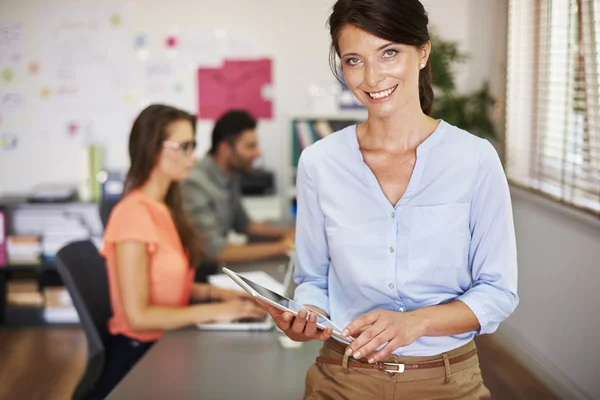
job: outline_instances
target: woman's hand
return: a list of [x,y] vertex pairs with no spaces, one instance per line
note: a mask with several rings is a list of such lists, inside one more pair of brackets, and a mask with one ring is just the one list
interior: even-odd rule
[[297,319],[289,312],[282,311],[260,300],[255,301],[269,313],[276,323],[277,326],[291,339],[298,342],[306,342],[312,340],[320,340],[324,341],[330,339],[332,332],[332,327],[327,327],[324,331],[317,327],[317,314],[306,309],[301,309],[298,313]]
[[[423,335],[425,331],[425,321],[420,317],[411,312],[405,313],[378,309],[369,312],[358,317],[346,327],[342,334],[346,336],[352,336],[356,338],[347,349],[346,354],[353,356],[356,360],[362,357],[369,357],[368,360],[371,363],[382,361],[394,351],[400,347],[407,346]],[[387,343],[381,350],[373,354],[378,348]]]
[[257,319],[263,319],[267,314],[267,312],[253,301],[244,299],[238,297],[231,300],[227,300],[217,305],[219,308],[218,316],[215,320],[220,321],[231,321],[248,318]]
[[237,299],[245,299],[249,300],[253,298],[248,293],[244,291],[224,289],[213,286],[210,286],[210,290],[209,295],[211,300],[218,300],[225,301]]

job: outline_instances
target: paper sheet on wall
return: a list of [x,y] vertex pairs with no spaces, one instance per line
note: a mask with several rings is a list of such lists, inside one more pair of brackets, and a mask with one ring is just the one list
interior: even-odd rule
[[117,111],[111,110],[107,111],[101,110],[81,110],[77,112],[66,112],[58,113],[50,108],[38,110],[32,126],[33,134],[42,140],[50,138],[58,143],[78,143],[82,145],[113,142],[120,143],[127,138],[137,112],[122,107]]
[[172,104],[174,95],[176,92],[176,72],[174,63],[169,59],[149,59],[145,65],[145,80],[146,84],[145,91],[145,99],[149,102],[158,102]]
[[246,33],[240,33],[236,32],[234,33],[228,33],[226,40],[225,55],[225,59],[252,60],[262,58],[258,50],[256,39]]
[[198,114],[200,119],[214,120],[230,109],[241,109],[246,110],[257,119],[272,119],[273,105],[270,97],[272,81],[272,59],[260,59],[258,60],[226,60],[221,68],[198,68],[198,103],[199,107]]
[[181,54],[185,61],[191,69],[195,69],[199,66],[216,68],[221,66],[225,58],[226,34],[224,30],[208,30],[204,31],[196,31],[188,32],[181,37]]
[[42,7],[38,12],[35,43],[37,47],[34,51],[44,63],[37,78],[41,84],[41,97],[47,101],[46,105],[62,112],[67,109],[72,113],[102,109],[116,109],[127,88],[127,83],[131,75],[129,71],[135,56],[129,49],[127,41],[122,39],[129,35],[127,8],[97,3],[93,5],[74,4],[62,6]]
[[4,69],[21,65],[24,63],[25,55],[24,23],[17,21],[0,21],[0,69]]
[[13,150],[17,148],[19,143],[19,139],[17,135],[9,133],[0,133],[0,150],[5,151],[9,151]]
[[16,114],[21,114],[26,112],[27,108],[26,102],[24,94],[17,90],[0,89],[0,113],[5,115]]
[[200,67],[221,68],[226,59],[241,59],[245,60],[258,59],[262,57],[258,50],[256,41],[252,36],[247,33],[232,32],[222,29],[215,29],[211,30],[199,30],[187,32],[181,36],[180,54],[188,64],[194,68]]

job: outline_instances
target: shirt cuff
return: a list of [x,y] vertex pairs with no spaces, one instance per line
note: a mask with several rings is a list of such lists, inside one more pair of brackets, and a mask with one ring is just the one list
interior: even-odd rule
[[462,295],[457,298],[457,300],[461,301],[468,306],[475,315],[479,322],[480,328],[477,334],[480,335],[489,333],[493,333],[494,329],[490,326],[488,318],[485,311],[478,300],[476,298],[478,294],[470,292],[474,289],[471,289]]
[[327,290],[318,287],[311,283],[302,283],[296,287],[295,291],[294,300],[298,303],[305,305],[310,305],[315,306],[319,308],[324,311],[327,315],[331,316],[330,311],[328,294]]

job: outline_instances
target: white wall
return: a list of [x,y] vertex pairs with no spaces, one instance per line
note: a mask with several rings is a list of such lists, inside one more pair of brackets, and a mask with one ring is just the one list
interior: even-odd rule
[[457,82],[459,90],[469,91],[479,89],[482,82],[486,81],[490,83],[492,93],[501,100],[504,98],[505,86],[506,39],[508,0],[454,0],[450,1],[430,0],[422,0],[428,11],[432,30],[438,32],[444,40],[458,41],[461,50],[467,53],[469,59],[457,68]]
[[515,354],[523,359],[553,388],[566,399],[583,398],[600,398],[600,347],[598,343],[600,328],[600,314],[598,296],[598,287],[600,280],[600,219],[574,211],[550,200],[536,196],[519,189],[513,189],[512,193],[519,262],[519,293],[521,301],[515,312],[501,327],[499,332],[513,348]]
[[[334,82],[328,66],[329,39],[326,22],[333,0],[260,0],[250,3],[245,0],[200,0],[196,1],[174,0],[170,2],[155,0],[108,1],[76,0],[24,0],[17,2],[1,2],[0,8],[1,19],[23,21],[26,28],[26,60],[39,58],[38,28],[48,21],[58,19],[62,9],[73,4],[104,4],[103,8],[120,7],[128,12],[128,35],[121,40],[131,44],[136,33],[146,33],[150,43],[151,56],[164,56],[160,43],[167,34],[193,30],[224,29],[229,32],[246,34],[254,39],[260,53],[274,58],[275,119],[260,124],[260,137],[266,166],[276,172],[279,191],[283,195],[288,181],[289,139],[289,119],[297,115],[313,114],[320,111],[331,115],[329,102],[311,106],[307,92],[309,85],[326,85]],[[0,132],[15,132],[20,138],[19,147],[12,151],[0,151],[0,193],[29,191],[36,183],[60,182],[81,185],[85,178],[85,154],[81,151],[82,142],[69,139],[63,132],[66,121],[58,121],[68,113],[68,107],[53,112],[39,97],[41,78],[30,78],[24,68],[10,85],[0,82],[0,90],[18,90],[26,94],[28,103],[26,111],[14,116],[3,113]],[[444,38],[459,41],[473,57],[459,69],[459,88],[474,89],[490,74],[497,94],[502,95],[503,80],[501,62],[493,54],[502,54],[504,45],[495,30],[503,31],[494,21],[503,19],[502,8],[506,1],[480,0],[428,0],[424,2],[429,10],[431,25]],[[141,108],[139,104],[128,108],[124,117],[110,110],[100,110],[102,122],[96,125],[95,136],[105,143],[107,169],[127,169],[126,141],[131,120]],[[176,104],[191,111],[196,111],[195,70],[183,68],[177,73],[187,88]],[[130,65],[125,68],[131,81],[139,80],[144,70],[133,56]],[[208,145],[211,123],[201,122],[198,128],[202,153]]]
[[[146,33],[150,42],[157,43],[151,47],[151,56],[163,56],[162,40],[169,33],[182,33],[188,30],[226,29],[228,32],[246,34],[254,39],[260,53],[274,58],[275,118],[271,121],[262,123],[260,127],[261,140],[266,165],[274,170],[281,171],[286,162],[287,151],[283,151],[288,133],[287,117],[311,111],[307,104],[306,90],[309,85],[332,81],[327,62],[328,39],[325,22],[329,5],[327,1],[317,0],[287,1],[263,0],[250,3],[244,0],[194,1],[177,0],[168,2],[154,0],[127,2],[130,34],[121,39],[132,44],[135,33]],[[39,124],[31,125],[31,119],[46,118],[45,105],[38,98],[39,82],[24,76],[17,76],[12,86],[30,95],[32,115],[3,118],[4,130],[18,132],[21,137],[19,149],[9,152],[0,152],[0,192],[26,191],[39,182],[53,181],[76,183],[81,182],[84,159],[78,150],[82,144],[68,139],[60,132],[50,132],[51,138],[34,131]],[[36,59],[35,24],[40,21],[39,6],[45,2],[46,18],[57,19],[60,12],[56,5],[82,3],[78,1],[57,1],[28,0],[1,4],[2,19],[21,20],[26,24],[28,59]],[[110,139],[105,141],[107,168],[127,168],[126,140],[130,121],[121,124],[111,124],[120,132],[111,134]],[[178,104],[191,111],[196,111],[195,70],[191,69],[182,78],[188,89]],[[202,122],[199,126],[199,139],[206,149],[211,124]],[[128,70],[133,74],[143,74],[143,68],[135,64]],[[126,3],[114,0],[102,3],[121,5]],[[142,107],[137,107],[132,116]]]

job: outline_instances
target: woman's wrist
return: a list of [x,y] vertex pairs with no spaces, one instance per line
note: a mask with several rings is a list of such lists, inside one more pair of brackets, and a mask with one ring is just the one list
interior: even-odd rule
[[404,313],[413,318],[413,324],[411,324],[414,328],[414,332],[415,340],[421,337],[425,336],[429,336],[431,322],[427,312],[423,309],[419,309],[411,312]]
[[202,283],[198,283],[200,284],[195,284],[193,290],[193,297],[196,301],[205,302],[210,301],[213,295],[212,288],[210,284]]

